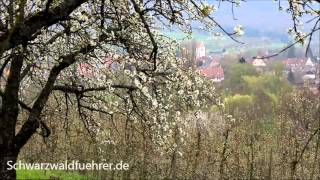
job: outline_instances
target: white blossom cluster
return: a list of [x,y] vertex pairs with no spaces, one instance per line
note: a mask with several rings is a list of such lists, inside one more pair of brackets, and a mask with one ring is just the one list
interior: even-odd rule
[[[317,5],[312,1],[292,0],[288,0],[288,2],[283,3],[279,2],[279,9],[280,11],[284,9],[292,18],[293,23],[292,27],[288,28],[287,32],[291,35],[292,35],[294,40],[302,45],[306,44],[306,39],[313,35],[313,31],[318,31],[319,29],[319,20],[320,10],[318,5]],[[312,28],[310,34],[306,34],[304,26],[305,23],[309,24]],[[274,0],[277,1],[279,0]]]
[[[183,138],[186,134],[183,128],[187,126],[185,118],[197,111],[204,111],[217,102],[217,96],[212,82],[206,80],[199,72],[186,68],[184,60],[176,57],[177,42],[164,36],[161,29],[178,26],[183,31],[190,32],[193,21],[198,21],[207,28],[216,26],[215,22],[209,19],[216,10],[216,6],[209,5],[204,1],[173,1],[172,7],[166,2],[160,5],[158,1],[148,1],[144,4],[136,0],[137,6],[131,1],[122,0],[118,1],[105,0],[102,8],[102,1],[89,1],[84,3],[72,12],[67,19],[60,21],[48,27],[39,30],[36,37],[26,47],[24,70],[30,68],[21,84],[21,99],[31,104],[45,85],[52,70],[66,61],[73,60],[72,64],[61,72],[55,82],[54,86],[65,86],[73,90],[53,90],[52,94],[60,108],[67,108],[66,102],[71,101],[71,105],[78,110],[79,116],[85,123],[85,125],[102,143],[112,139],[96,114],[105,114],[104,119],[113,120],[117,117],[125,119],[137,129],[145,131],[154,143],[165,149],[173,149],[178,145],[173,142],[176,133],[180,134],[180,142],[184,142]],[[46,7],[46,3],[39,1],[24,1],[26,5],[20,5],[26,10],[25,17],[31,16],[43,11]],[[53,0],[50,6],[52,10],[63,2]],[[238,26],[235,30],[239,35],[243,34],[242,27]],[[153,6],[156,10],[146,11]]]

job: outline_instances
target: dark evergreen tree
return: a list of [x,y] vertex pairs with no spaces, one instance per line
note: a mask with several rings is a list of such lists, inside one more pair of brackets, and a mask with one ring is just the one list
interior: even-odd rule
[[290,70],[288,74],[288,81],[293,84],[295,83],[295,80],[294,73]]
[[246,63],[246,61],[244,57],[242,57],[239,59],[239,63]]

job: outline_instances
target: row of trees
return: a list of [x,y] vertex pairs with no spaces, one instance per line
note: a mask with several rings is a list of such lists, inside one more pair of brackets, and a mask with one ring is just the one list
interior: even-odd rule
[[[52,162],[77,159],[83,162],[93,160],[111,162],[122,160],[130,164],[130,171],[81,172],[102,178],[115,179],[121,178],[128,179],[318,179],[320,175],[319,153],[320,133],[320,121],[319,117],[320,107],[320,98],[313,95],[309,90],[301,89],[296,89],[290,86],[285,77],[257,72],[253,73],[240,74],[241,81],[222,94],[225,99],[223,104],[212,106],[210,110],[204,111],[198,114],[186,114],[181,116],[183,123],[176,124],[172,130],[173,132],[166,136],[167,141],[165,147],[154,143],[152,136],[140,123],[126,122],[123,116],[115,117],[116,121],[103,124],[100,132],[96,134],[97,139],[88,138],[81,129],[81,125],[77,120],[77,112],[71,113],[68,132],[63,125],[64,116],[60,114],[60,123],[53,121],[50,127],[54,127],[55,132],[43,145],[41,138],[35,137],[33,142],[27,145],[20,158],[26,161],[39,161]],[[105,121],[104,115],[100,113],[95,113],[91,115],[99,122]],[[237,72],[236,68],[250,68],[248,64],[242,64],[231,67]],[[226,76],[227,80],[233,79],[239,76],[234,73],[234,77]],[[59,112],[52,116],[59,117]],[[34,154],[41,154],[36,159]]]

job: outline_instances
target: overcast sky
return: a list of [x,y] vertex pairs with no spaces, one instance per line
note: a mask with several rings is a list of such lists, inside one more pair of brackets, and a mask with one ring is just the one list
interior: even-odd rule
[[[234,14],[238,20],[233,21],[231,9],[231,4],[225,2],[221,4],[218,10],[214,15],[217,21],[222,25],[229,26],[233,26],[239,24],[243,25],[245,27],[252,28],[269,31],[282,31],[286,32],[288,27],[292,26],[292,23],[290,15],[284,11],[278,11],[278,2],[274,2],[273,0],[247,0],[247,2],[241,3],[240,7],[234,7]],[[287,7],[285,1],[282,2],[283,7]],[[213,5],[217,5],[217,1],[212,1]]]

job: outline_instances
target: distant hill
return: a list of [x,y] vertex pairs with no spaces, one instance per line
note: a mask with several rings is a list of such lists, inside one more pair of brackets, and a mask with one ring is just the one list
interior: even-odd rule
[[[221,37],[217,37],[210,33],[205,31],[195,30],[191,36],[186,35],[180,31],[174,31],[170,32],[168,31],[164,32],[165,35],[171,38],[175,39],[179,41],[183,41],[192,39],[196,39],[198,41],[204,42],[207,52],[214,52],[221,51],[225,48],[228,52],[232,52],[247,51],[253,51],[254,53],[262,49],[267,49],[271,50],[278,49],[285,47],[289,42],[289,38],[288,34],[279,32],[270,32],[254,29],[245,29],[245,36],[237,38],[246,44],[243,45],[235,42],[225,35]],[[232,28],[227,28],[228,32],[232,32]]]
[[[245,29],[245,36],[243,37],[258,38],[265,37],[279,42],[279,41],[283,43],[287,43],[290,39],[289,35],[285,32],[267,31],[262,30],[258,29],[248,28],[249,29]],[[213,36],[209,33],[205,31],[195,30],[194,29],[192,36],[192,38],[196,39],[200,41],[205,41],[209,39]],[[181,39],[187,38],[187,34],[177,31],[173,31],[171,32],[168,31],[164,32],[164,34],[170,37],[179,40],[183,40]],[[228,27],[225,29],[230,32],[232,32],[234,28]]]

